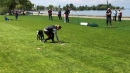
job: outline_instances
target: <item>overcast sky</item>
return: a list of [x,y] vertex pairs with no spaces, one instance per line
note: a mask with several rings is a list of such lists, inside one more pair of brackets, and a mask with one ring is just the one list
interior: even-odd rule
[[[71,3],[75,5],[73,6],[77,6],[88,5],[89,6],[101,4],[107,4],[107,0],[30,0],[33,4],[47,6],[51,4],[55,6],[59,6],[60,4],[61,7],[67,5],[65,4],[70,4]],[[130,0],[108,0],[108,3],[110,3],[114,6],[118,6],[122,7],[122,6],[126,8],[130,8]]]

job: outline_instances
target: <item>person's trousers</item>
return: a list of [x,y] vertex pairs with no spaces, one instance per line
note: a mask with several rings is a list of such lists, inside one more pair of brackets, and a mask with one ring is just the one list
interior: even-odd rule
[[117,22],[116,21],[116,17],[118,16],[113,16],[113,21]]
[[52,15],[53,14],[49,14],[49,20],[53,20]]
[[54,33],[53,32],[45,31],[44,32],[48,37],[48,38],[44,40],[46,41],[52,39],[53,42],[54,40]]
[[58,15],[60,21],[61,19],[62,21],[62,19],[61,15]]
[[121,22],[121,16],[118,16],[118,22]]
[[69,18],[67,14],[66,17],[66,22],[69,22]]
[[107,25],[109,22],[111,25],[111,17],[106,17],[106,21]]

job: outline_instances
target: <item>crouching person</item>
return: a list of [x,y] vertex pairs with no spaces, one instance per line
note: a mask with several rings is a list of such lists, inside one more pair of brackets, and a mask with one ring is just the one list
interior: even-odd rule
[[44,29],[44,33],[49,37],[43,40],[45,41],[43,41],[45,44],[46,41],[51,39],[53,44],[54,43],[55,43],[54,39],[54,35],[55,35],[58,42],[60,43],[60,42],[57,35],[57,30],[60,30],[61,28],[61,26],[59,25],[51,25],[45,28]]

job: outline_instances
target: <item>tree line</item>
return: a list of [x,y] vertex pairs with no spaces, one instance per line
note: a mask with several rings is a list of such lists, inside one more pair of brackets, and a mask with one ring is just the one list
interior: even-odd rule
[[95,5],[91,6],[86,5],[84,6],[77,6],[79,7],[74,6],[71,2],[71,4],[66,4],[66,6],[62,6],[64,7],[62,9],[60,5],[58,6],[49,5],[48,7],[42,6],[37,6],[37,9],[42,10],[49,9],[49,8],[53,10],[57,10],[60,9],[65,10],[67,6],[70,10],[77,10],[81,11],[86,10],[106,10],[109,6],[109,8],[113,9],[117,8],[115,9],[124,9],[124,7],[114,6],[110,4],[106,5],[108,4],[98,4],[96,7]]
[[60,5],[58,6],[50,5],[46,6],[42,5],[36,5],[30,2],[32,1],[29,0],[0,0],[0,14],[4,14],[9,13],[11,16],[12,14],[15,10],[31,11],[38,11],[51,9],[56,11],[60,9],[63,10],[65,10],[67,6],[70,10],[77,10],[81,11],[86,10],[106,10],[107,8],[108,7],[112,9],[116,9],[114,8],[119,9],[124,9],[124,7],[114,6],[110,4],[106,5],[108,4],[100,4],[96,6],[95,5],[91,6],[86,5],[82,6],[77,6],[79,7],[74,6],[74,4],[70,3],[71,4],[66,4],[66,6],[61,7]]
[[30,0],[0,0],[0,14],[10,13],[8,14],[12,15],[12,14],[15,9],[18,10],[31,10],[34,5],[35,4],[32,4]]

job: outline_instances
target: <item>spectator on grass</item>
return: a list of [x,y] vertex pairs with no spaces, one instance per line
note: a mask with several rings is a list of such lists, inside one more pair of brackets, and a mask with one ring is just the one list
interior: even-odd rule
[[48,10],[49,20],[53,20],[52,15],[52,10],[50,9]]
[[54,39],[54,35],[55,35],[58,42],[60,43],[60,42],[57,35],[57,30],[60,30],[62,27],[59,25],[49,25],[51,26],[46,26],[48,27],[44,28],[44,33],[49,37],[42,41],[45,43],[46,41],[51,39],[53,44],[54,43],[55,43]]
[[113,14],[113,22],[116,22],[117,12],[117,10],[115,9],[112,14]]
[[107,27],[109,22],[110,26],[111,27],[112,27],[111,20],[111,9],[109,7],[106,12],[106,23]]
[[61,13],[61,9],[59,9],[58,14],[59,20],[61,21],[62,20]]
[[122,13],[119,8],[118,13],[118,22],[121,22],[122,14]]
[[66,17],[66,22],[69,22],[69,18],[70,10],[67,8],[66,7],[65,13],[64,13]]
[[15,14],[15,20],[19,19],[18,18],[18,14],[19,16],[18,11],[16,11]]

